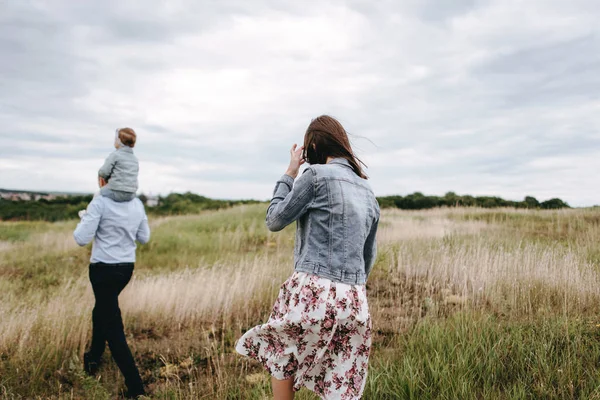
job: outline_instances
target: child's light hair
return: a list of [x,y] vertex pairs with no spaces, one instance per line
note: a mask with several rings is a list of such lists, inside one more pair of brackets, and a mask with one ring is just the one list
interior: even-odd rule
[[119,139],[123,145],[133,148],[135,146],[136,140],[136,135],[135,131],[131,128],[125,127],[127,128],[123,128],[119,129],[118,134]]

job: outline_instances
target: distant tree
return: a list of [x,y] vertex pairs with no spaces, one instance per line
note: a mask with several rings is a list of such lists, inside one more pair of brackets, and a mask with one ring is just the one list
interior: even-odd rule
[[559,199],[551,199],[545,202],[541,203],[535,198],[531,196],[527,196],[523,201],[518,201],[506,200],[499,197],[491,196],[483,196],[475,197],[468,195],[461,196],[453,192],[446,193],[443,197],[433,196],[427,196],[420,192],[416,192],[405,196],[393,196],[379,197],[378,200],[381,208],[396,207],[396,208],[412,210],[419,209],[426,209],[445,206],[454,207],[454,206],[471,207],[496,208],[501,207],[524,208],[529,208],[533,209],[538,208],[548,209],[563,208],[569,207],[568,204]]
[[398,197],[396,196],[388,196],[386,197],[381,197],[377,198],[378,201],[381,208],[389,208],[396,207],[395,201],[395,197]]
[[481,207],[488,208],[492,208],[499,207],[502,205],[498,203],[495,198],[491,197],[478,197],[476,198],[477,204]]
[[470,195],[465,195],[460,197],[460,205],[463,206],[469,207],[476,206],[476,201],[474,197]]
[[570,208],[570,206],[565,202],[560,199],[556,198],[555,198],[548,200],[541,203],[540,206],[543,209],[555,209]]
[[455,194],[457,193],[453,192],[448,192],[443,196],[443,201],[444,205],[452,207],[456,206],[460,204],[460,197]]
[[526,196],[524,200],[524,201],[526,208],[530,208],[532,209],[539,208],[540,206],[540,204],[538,200],[534,197],[530,196]]

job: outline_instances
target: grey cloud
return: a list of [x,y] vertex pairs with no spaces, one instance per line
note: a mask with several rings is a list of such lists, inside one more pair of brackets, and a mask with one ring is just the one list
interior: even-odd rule
[[[86,165],[87,171],[72,171],[79,176],[88,176],[111,149],[112,132],[117,126],[130,125],[139,131],[140,139],[136,152],[142,161],[155,164],[160,183],[176,175],[196,189],[194,182],[247,182],[255,190],[251,196],[265,198],[287,162],[289,144],[300,141],[311,118],[324,112],[341,118],[367,164],[393,150],[414,149],[415,165],[389,168],[376,161],[368,172],[379,195],[417,190],[474,192],[482,190],[522,194],[549,193],[557,189],[550,180],[531,181],[556,169],[532,170],[531,164],[543,158],[587,159],[600,149],[600,121],[594,104],[598,101],[600,54],[598,21],[600,9],[594,1],[528,1],[536,21],[495,21],[519,13],[504,1],[461,0],[456,2],[422,1],[326,1],[315,7],[292,1],[167,2],[73,2],[65,0],[51,3],[0,2],[0,56],[7,61],[0,64],[0,157],[15,167],[37,158],[39,165],[64,158]],[[591,197],[588,188],[596,179],[591,166],[576,166],[578,181],[566,179],[564,192],[572,204],[586,204]],[[236,32],[249,35],[288,16],[299,32],[290,32],[278,24],[251,39],[230,36]],[[325,32],[318,40],[310,37],[312,25],[302,25],[303,18]],[[212,85],[222,71],[232,71],[233,88],[224,80]],[[189,71],[205,72],[209,78],[195,83]],[[464,18],[477,29],[467,34],[459,28]],[[194,103],[194,92],[186,92],[187,84],[208,101]],[[230,197],[252,197],[232,186]],[[4,174],[0,174],[0,187],[16,182]],[[221,167],[197,174],[205,164]],[[27,183],[27,171],[19,171],[19,182]],[[165,185],[146,188],[155,192],[168,190]],[[41,183],[32,175],[30,190]],[[176,113],[181,107],[190,113]]]
[[500,89],[504,107],[519,108],[544,104],[564,104],[578,99],[585,100],[598,99],[600,90],[600,77],[597,72],[600,68],[600,43],[597,35],[591,34],[562,42],[539,47],[519,49],[512,53],[495,59],[474,71],[475,76],[482,80],[494,80]]
[[483,3],[485,1],[477,0],[457,0],[449,2],[430,0],[421,2],[418,11],[418,15],[426,21],[439,22],[443,22],[455,16],[463,14],[470,11],[474,8]]

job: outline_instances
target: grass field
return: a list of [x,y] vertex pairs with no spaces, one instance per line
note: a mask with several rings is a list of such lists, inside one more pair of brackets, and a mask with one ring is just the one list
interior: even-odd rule
[[[380,253],[368,286],[375,335],[365,399],[600,399],[600,210],[533,211],[466,209],[440,209],[428,211],[384,211],[379,233]],[[149,245],[140,248],[134,278],[120,299],[129,341],[153,399],[265,399],[270,397],[269,379],[259,366],[234,354],[235,340],[247,329],[267,319],[281,283],[292,273],[293,226],[278,234],[269,233],[264,226],[265,205],[251,205],[197,215],[152,219],[153,237]],[[0,223],[0,399],[114,399],[123,388],[123,382],[109,354],[98,378],[85,377],[80,360],[91,335],[92,292],[87,279],[88,249],[77,248],[71,236],[75,222]],[[315,399],[312,394],[301,390],[298,399]]]

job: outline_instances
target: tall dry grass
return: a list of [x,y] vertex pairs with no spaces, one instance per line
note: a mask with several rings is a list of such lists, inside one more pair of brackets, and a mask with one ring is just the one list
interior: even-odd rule
[[[163,266],[147,265],[152,263],[150,256],[146,256],[144,265],[137,265],[133,279],[121,295],[120,300],[125,318],[131,317],[141,324],[172,326],[221,320],[233,313],[243,313],[244,307],[255,299],[260,299],[273,294],[291,270],[289,253],[281,254],[277,249],[281,244],[281,239],[274,238],[261,245],[264,249],[249,255],[238,255],[236,263],[201,264],[204,254],[188,254],[187,264],[196,266],[167,272],[160,272]],[[27,351],[41,344],[64,349],[83,349],[89,333],[89,316],[93,303],[93,297],[87,276],[87,264],[81,265],[78,275],[65,281],[58,287],[51,290],[28,291],[24,294],[14,290],[3,293],[0,305],[0,350],[16,357],[26,355]],[[81,252],[74,243],[70,232],[31,234],[27,241],[12,244],[14,254],[5,254],[1,260],[6,271],[11,269],[10,263],[17,259],[43,257],[53,254],[62,254],[69,259],[73,250]],[[248,229],[240,229],[236,226],[229,230],[219,227],[212,233],[212,246],[219,252],[233,246],[238,250],[246,246],[249,236],[253,241],[256,224],[253,220]],[[170,235],[194,235],[185,231],[186,227],[202,224],[203,217],[173,217],[160,219],[158,223],[152,224],[155,229],[166,228]],[[242,209],[230,210],[230,214],[248,218]],[[60,275],[61,271],[57,265],[56,274]],[[213,212],[208,218],[215,217]],[[156,258],[162,260],[161,254]]]
[[[379,295],[386,316],[401,320],[400,329],[427,314],[447,310],[449,306],[467,306],[514,317],[530,316],[540,313],[580,313],[596,310],[600,295],[600,275],[594,258],[600,233],[597,223],[581,223],[586,218],[599,215],[586,210],[544,212],[525,210],[440,209],[429,211],[390,211],[385,213],[379,236],[380,242],[386,244],[386,263],[381,266],[376,278],[388,280]],[[565,240],[564,231],[572,233]]]
[[[368,285],[376,335],[373,369],[366,395],[372,398],[388,398],[390,391],[402,391],[391,382],[404,382],[416,370],[403,363],[400,353],[411,354],[426,350],[413,345],[412,336],[427,343],[419,326],[444,336],[474,324],[494,338],[496,326],[480,315],[494,316],[509,324],[537,318],[591,318],[597,310],[600,298],[597,253],[599,212],[576,210],[555,212],[463,209],[443,209],[417,212],[384,211],[379,235],[380,257]],[[164,218],[153,222],[153,243],[141,249],[134,277],[120,298],[130,342],[153,392],[159,398],[260,398],[268,394],[268,382],[264,377],[254,381],[244,379],[260,371],[259,367],[234,355],[232,346],[243,330],[266,319],[281,283],[291,272],[293,230],[277,235],[265,231],[262,205],[192,216]],[[48,232],[26,234],[21,241],[13,241],[0,258],[0,321],[0,387],[8,398],[54,397],[111,398],[120,385],[117,371],[109,362],[101,381],[90,381],[82,375],[78,361],[90,337],[90,314],[93,298],[86,274],[86,250],[76,249],[69,237],[72,224],[44,227]],[[471,389],[470,396],[481,396],[480,380],[455,383]],[[429,399],[436,396],[417,386],[414,391]],[[430,337],[432,347],[440,344],[441,338]],[[465,313],[473,317],[456,320],[452,319]],[[526,374],[528,363],[518,364]],[[418,361],[428,355],[419,353]]]

